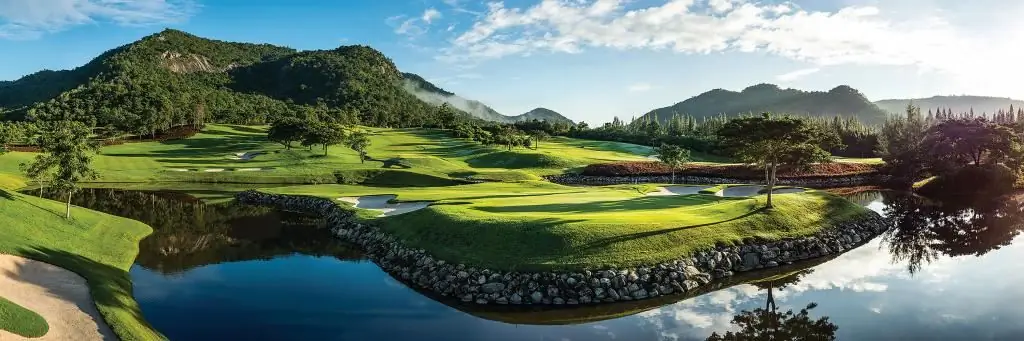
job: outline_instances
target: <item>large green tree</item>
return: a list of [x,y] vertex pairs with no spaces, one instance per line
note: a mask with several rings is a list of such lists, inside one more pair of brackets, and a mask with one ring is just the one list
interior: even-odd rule
[[347,140],[348,146],[359,153],[361,163],[365,163],[365,161],[368,157],[367,156],[366,148],[368,148],[370,144],[369,136],[365,133],[361,132],[356,132],[349,135]]
[[892,183],[906,187],[910,187],[925,170],[925,161],[923,152],[924,141],[927,135],[927,124],[921,114],[920,108],[908,103],[904,116],[893,116],[888,118],[883,125],[879,137],[880,154],[885,164],[885,172],[890,175]]
[[757,165],[765,169],[765,181],[767,185],[767,208],[773,208],[772,192],[776,182],[777,169],[781,166],[787,166],[795,168],[803,168],[815,163],[831,161],[831,155],[821,147],[839,144],[837,137],[814,127],[802,119],[789,117],[773,117],[767,112],[760,116],[740,118],[731,120],[718,129],[717,134],[722,144],[737,158],[746,163]]
[[45,173],[50,175],[50,188],[66,195],[66,218],[71,219],[71,196],[79,189],[78,184],[81,180],[96,179],[97,173],[91,168],[92,154],[98,150],[97,146],[89,140],[90,129],[80,122],[74,121],[56,121],[45,125],[42,130],[42,134],[38,137],[38,144],[42,153],[36,156],[33,162],[24,166],[27,174],[33,178],[43,178]]
[[294,117],[283,117],[273,122],[268,131],[268,139],[275,142],[280,143],[286,147],[286,149],[290,149],[292,142],[301,141],[308,131],[308,121]]
[[690,152],[680,146],[663,143],[657,150],[658,159],[663,163],[669,166],[671,170],[671,183],[674,184],[676,171],[689,160]]
[[347,136],[343,126],[335,124],[319,123],[311,124],[303,139],[302,144],[306,146],[318,145],[322,145],[325,157],[327,154],[329,146],[340,144],[346,140]]
[[968,165],[995,164],[1007,162],[1010,156],[1019,144],[1018,138],[1010,128],[990,121],[982,117],[975,118],[962,118],[943,121],[927,129],[923,145],[925,154],[933,171],[939,174],[945,174],[959,169]]

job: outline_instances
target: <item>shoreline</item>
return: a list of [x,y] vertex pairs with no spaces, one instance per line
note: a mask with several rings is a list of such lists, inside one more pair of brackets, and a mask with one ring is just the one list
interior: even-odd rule
[[716,280],[731,277],[736,273],[782,266],[797,262],[841,253],[867,242],[887,229],[889,224],[873,211],[860,218],[823,228],[812,236],[776,241],[749,241],[733,246],[720,246],[668,262],[624,269],[565,271],[523,272],[482,269],[435,259],[424,250],[409,248],[396,238],[372,225],[357,221],[354,211],[346,209],[327,199],[315,197],[269,194],[251,190],[236,194],[236,201],[244,204],[269,206],[284,210],[304,212],[323,217],[334,235],[359,246],[381,269],[407,284],[467,303],[507,305],[576,305],[640,300],[694,291]]

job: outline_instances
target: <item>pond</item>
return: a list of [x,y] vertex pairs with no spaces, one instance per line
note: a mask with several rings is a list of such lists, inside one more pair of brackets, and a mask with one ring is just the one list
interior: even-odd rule
[[[406,340],[705,340],[713,333],[741,330],[732,320],[760,320],[770,316],[778,325],[794,325],[842,340],[1018,340],[1024,338],[1024,312],[1017,304],[1024,301],[1024,237],[1020,237],[1024,212],[1016,201],[997,199],[969,203],[939,202],[893,192],[861,192],[849,198],[895,220],[896,227],[867,244],[832,259],[823,259],[766,272],[745,274],[702,295],[559,310],[535,311],[468,306],[435,300],[403,285],[365,259],[358,250],[332,238],[315,217],[231,204],[210,205],[180,193],[89,189],[76,197],[75,204],[143,221],[156,231],[141,243],[141,252],[131,272],[135,295],[148,321],[173,340]],[[805,315],[799,311],[811,304]]]

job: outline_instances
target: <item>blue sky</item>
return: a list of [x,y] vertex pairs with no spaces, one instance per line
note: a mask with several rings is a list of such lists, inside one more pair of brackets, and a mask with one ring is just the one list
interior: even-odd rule
[[513,0],[498,2],[459,0],[115,0],[0,0],[0,80],[11,80],[41,69],[67,69],[83,64],[99,53],[169,27],[220,40],[273,43],[300,49],[329,49],[345,44],[367,44],[384,52],[404,71],[416,73],[463,97],[480,100],[506,115],[515,115],[536,107],[546,107],[591,124],[640,115],[653,108],[666,106],[714,88],[738,90],[763,81],[806,90],[827,90],[843,83],[859,89],[871,100],[955,94],[973,94],[1024,98],[1024,90],[1016,81],[1024,77],[1024,49],[1017,44],[1024,36],[1024,2],[993,0],[805,0],[801,1],[749,0]]

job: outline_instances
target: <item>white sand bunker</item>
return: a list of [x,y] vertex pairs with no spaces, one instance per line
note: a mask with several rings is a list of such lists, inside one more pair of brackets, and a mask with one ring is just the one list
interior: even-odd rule
[[212,168],[210,169],[205,169],[202,171],[207,172],[221,172],[225,170],[221,168]]
[[249,171],[260,171],[263,169],[259,168],[242,168],[240,169],[236,169],[236,171],[240,171],[244,172]]
[[[45,263],[14,256],[0,254],[0,294],[7,299],[42,316],[48,322],[49,330],[45,335],[31,340],[117,340],[116,336],[106,324],[96,308],[90,295],[86,280],[73,272]],[[20,340],[25,339],[0,329],[0,340]]]
[[663,196],[682,195],[699,194],[700,191],[712,187],[710,186],[685,186],[681,185],[679,186],[670,186],[658,187],[659,191],[654,192],[650,192],[645,195],[649,196]]
[[[743,186],[730,186],[723,190],[716,193],[716,195],[726,197],[749,197],[761,194],[760,192],[765,189],[765,186],[755,185],[747,185]],[[775,194],[797,193],[806,191],[802,188],[777,188],[772,191]]]
[[351,197],[343,197],[336,199],[341,201],[353,204],[356,208],[373,210],[383,212],[379,217],[398,215],[426,208],[431,202],[424,201],[416,202],[411,202],[389,203],[389,201],[395,199],[397,195],[369,195],[371,196]]
[[243,152],[235,153],[235,155],[230,159],[246,161],[250,160],[259,155],[263,154],[263,152],[257,152]]

